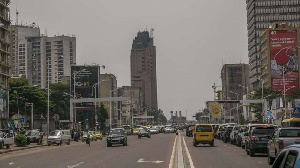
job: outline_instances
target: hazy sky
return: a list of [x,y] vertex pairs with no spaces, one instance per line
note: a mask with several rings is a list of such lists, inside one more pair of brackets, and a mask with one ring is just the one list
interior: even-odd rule
[[107,69],[101,72],[116,74],[119,86],[130,85],[130,54],[132,41],[139,31],[154,28],[154,40],[157,50],[158,105],[165,113],[168,118],[171,110],[182,111],[184,115],[187,110],[189,120],[199,110],[205,107],[205,102],[213,99],[213,93],[212,86],[215,81],[217,85],[221,84],[220,74],[222,63],[248,63],[247,50],[247,35],[246,4],[245,0],[11,0],[11,14],[12,24],[15,20],[16,6],[19,12],[19,23],[28,24],[35,22],[41,29],[43,35],[46,31],[49,36],[60,34],[69,35],[74,34],[77,38],[77,64],[86,64],[96,63],[105,65]]

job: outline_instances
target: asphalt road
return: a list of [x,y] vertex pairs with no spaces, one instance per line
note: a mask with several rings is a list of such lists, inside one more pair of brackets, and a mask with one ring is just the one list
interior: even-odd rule
[[[122,167],[133,168],[154,168],[152,167],[161,168],[168,168],[173,147],[174,140],[176,135],[174,134],[159,134],[155,135],[152,135],[151,138],[144,138],[138,139],[137,136],[128,136],[128,146],[121,146],[106,147],[105,137],[102,141],[91,142],[91,147],[82,142],[72,142],[71,145],[53,146],[45,146],[40,148],[14,152],[6,154],[0,155],[0,167],[3,168],[46,168],[73,168],[77,167],[100,168],[118,168]],[[158,163],[152,162],[157,161]]]
[[258,156],[252,157],[246,154],[245,150],[240,147],[227,143],[226,144],[219,140],[215,140],[215,147],[211,147],[208,145],[201,145],[201,144],[196,147],[192,146],[192,137],[187,137],[183,135],[188,149],[192,159],[193,163],[196,168],[270,168],[267,161],[267,154],[255,154]]

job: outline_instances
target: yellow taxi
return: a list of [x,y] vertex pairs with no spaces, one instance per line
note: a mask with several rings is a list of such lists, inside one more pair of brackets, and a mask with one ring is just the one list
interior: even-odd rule
[[212,125],[210,124],[196,124],[194,128],[193,135],[193,146],[195,146],[195,147],[199,144],[211,144],[209,145],[213,147],[214,145],[214,130]]
[[131,135],[132,134],[132,130],[130,125],[124,125],[122,126],[127,134],[127,135]]
[[[97,139],[94,131],[89,131],[90,137],[92,142],[93,141],[97,141]],[[87,138],[87,132],[83,132],[82,138],[82,142],[84,142]]]
[[134,135],[138,135],[139,134],[139,130],[141,129],[137,128],[134,128],[132,134]]
[[102,136],[103,137],[101,132],[99,131],[95,131],[96,140],[97,139],[102,140]]

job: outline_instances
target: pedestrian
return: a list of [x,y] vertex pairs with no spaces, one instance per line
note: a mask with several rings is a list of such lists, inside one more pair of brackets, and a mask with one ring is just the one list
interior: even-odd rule
[[89,146],[90,144],[90,134],[88,130],[87,131],[87,137],[86,142]]

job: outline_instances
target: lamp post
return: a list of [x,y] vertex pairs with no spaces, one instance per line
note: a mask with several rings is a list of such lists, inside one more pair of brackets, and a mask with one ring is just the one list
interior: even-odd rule
[[112,95],[112,92],[116,91],[114,90],[109,90],[110,96],[110,130],[112,126],[112,102],[111,104],[112,100],[111,102]]
[[[246,93],[247,91],[246,96],[246,100],[250,99],[249,98],[249,88],[247,85],[246,87],[241,85],[238,86],[245,88],[246,88]],[[248,119],[250,122],[250,110],[249,103],[247,103],[247,113]]]
[[31,130],[33,130],[33,103],[27,103],[25,104],[31,106]]
[[[235,99],[238,100],[238,98],[239,94],[235,92],[231,91],[230,92],[234,94],[235,94],[237,98]],[[236,103],[237,113],[239,116],[238,111],[238,103]],[[230,115],[230,123],[231,121],[231,114]],[[231,113],[231,111],[229,112]]]
[[[294,88],[295,86],[292,86],[290,88],[287,89],[285,89],[285,87],[284,87],[284,90],[282,91],[284,96],[284,106],[285,108],[284,109],[285,109],[285,120],[287,116],[287,107],[286,107],[286,100],[285,99],[286,99],[286,91],[288,91],[290,89]],[[284,85],[285,86],[285,85]],[[291,115],[290,116],[291,116]]]
[[18,129],[19,127],[20,118],[19,107],[19,96],[17,90],[14,90],[14,92],[17,96],[17,104],[18,118]]

